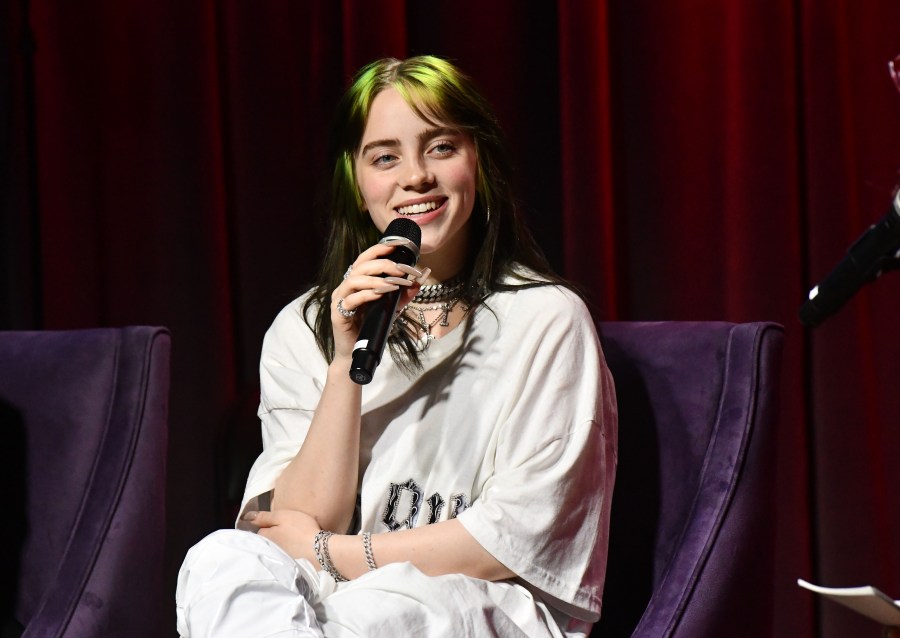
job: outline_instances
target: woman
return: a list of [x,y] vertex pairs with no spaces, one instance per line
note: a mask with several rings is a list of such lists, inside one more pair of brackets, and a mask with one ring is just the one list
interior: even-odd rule
[[[191,550],[179,575],[178,610],[181,636],[584,636],[599,615],[606,558],[608,519],[615,466],[616,416],[613,385],[601,353],[591,317],[580,299],[552,274],[518,218],[508,180],[510,170],[500,131],[492,112],[466,76],[445,60],[423,56],[400,61],[386,58],[361,69],[338,107],[332,203],[333,227],[318,285],[280,312],[266,336],[261,361],[261,406],[264,451],[251,470],[237,530],[214,532]],[[401,309],[389,340],[390,348],[370,385],[359,386],[349,378],[351,356],[368,303],[399,289]],[[389,223],[399,217],[414,220],[421,229],[421,258],[414,268],[390,260],[393,246],[377,242]]]

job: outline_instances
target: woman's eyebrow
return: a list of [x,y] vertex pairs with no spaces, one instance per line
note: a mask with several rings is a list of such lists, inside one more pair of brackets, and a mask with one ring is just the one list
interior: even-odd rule
[[374,148],[383,147],[396,147],[400,145],[399,140],[395,139],[383,139],[373,141],[367,144],[360,150],[359,154],[360,156],[364,155],[369,151]]
[[420,142],[427,141],[442,136],[454,136],[461,133],[458,129],[450,127],[436,127],[423,130],[417,136]]

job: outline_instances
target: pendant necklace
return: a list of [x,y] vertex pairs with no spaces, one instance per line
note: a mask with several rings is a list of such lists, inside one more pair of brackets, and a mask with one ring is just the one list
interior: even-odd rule
[[[417,329],[420,339],[424,339],[423,350],[427,350],[432,341],[436,339],[432,332],[432,328],[437,325],[445,327],[449,326],[449,315],[460,301],[461,297],[456,297],[443,303],[427,306],[415,306],[411,304],[406,309],[415,314],[414,318],[402,315],[398,318],[397,322],[405,325],[414,324]],[[438,311],[437,317],[429,321],[425,316],[425,312]],[[464,310],[468,310],[468,306],[464,306]]]
[[[456,277],[445,282],[423,286],[406,308],[414,316],[409,316],[402,313],[397,319],[397,323],[407,326],[414,324],[420,339],[424,339],[422,349],[423,353],[436,338],[432,333],[432,328],[437,325],[445,327],[449,326],[449,315],[461,300],[461,294],[465,287],[466,283],[462,277]],[[437,317],[429,321],[424,313],[438,311]],[[464,303],[462,307],[464,312],[469,310],[469,306]]]

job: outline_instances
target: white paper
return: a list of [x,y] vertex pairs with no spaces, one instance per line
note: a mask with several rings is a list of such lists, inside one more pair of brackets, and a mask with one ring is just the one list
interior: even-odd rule
[[798,578],[798,585],[854,610],[861,614],[886,626],[900,626],[900,605],[885,594],[871,586],[836,588],[818,586]]

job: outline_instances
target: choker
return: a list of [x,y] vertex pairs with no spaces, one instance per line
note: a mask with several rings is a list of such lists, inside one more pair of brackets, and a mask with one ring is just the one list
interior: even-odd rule
[[461,276],[457,276],[447,281],[429,285],[422,286],[419,291],[413,299],[411,303],[424,304],[439,302],[445,302],[456,297],[457,302],[466,282]]

